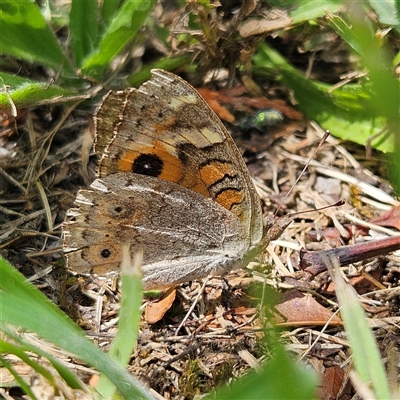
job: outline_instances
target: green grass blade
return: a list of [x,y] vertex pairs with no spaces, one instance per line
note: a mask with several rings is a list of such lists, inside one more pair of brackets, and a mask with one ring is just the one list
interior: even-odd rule
[[289,15],[292,19],[293,24],[296,24],[304,22],[309,22],[314,19],[322,17],[325,15],[325,10],[332,12],[337,12],[339,8],[343,7],[343,0],[325,0],[316,2],[312,1],[305,1],[301,2],[295,1],[296,8],[292,11],[289,12]]
[[[85,390],[84,386],[80,379],[61,362],[54,357],[50,354],[43,350],[27,342],[24,337],[20,335],[8,327],[3,327],[3,331],[5,335],[9,337],[13,342],[19,343],[21,347],[21,351],[28,351],[41,356],[47,358],[52,365],[69,386],[73,389],[80,389]],[[6,351],[10,353],[3,347],[1,351]],[[29,366],[29,362],[24,359],[24,360]],[[36,371],[39,373],[41,372],[38,370]],[[51,380],[48,381],[52,382]]]
[[[360,43],[360,38],[357,37],[351,25],[341,17],[331,13],[327,12],[326,15],[331,27],[338,33],[346,43],[354,49],[357,53],[362,54],[362,49]],[[370,34],[374,34],[370,23],[368,23],[366,27],[369,33]]]
[[22,390],[33,400],[38,400],[28,384],[25,381],[13,367],[0,353],[0,361],[3,367],[4,367],[12,374]]
[[12,344],[2,340],[0,343],[0,353],[2,354],[6,353],[9,354],[13,354],[19,358],[28,365],[34,369],[37,373],[41,375],[46,379],[47,379],[52,386],[55,386],[55,380],[51,373],[42,366],[28,356],[23,349]]
[[315,398],[317,387],[317,372],[312,368],[308,368],[302,363],[297,362],[294,358],[290,356],[279,339],[279,333],[273,327],[271,330],[271,324],[275,318],[272,311],[279,297],[277,292],[271,288],[261,288],[259,293],[257,288],[252,295],[263,299],[260,311],[260,317],[263,322],[265,334],[263,340],[263,344],[266,356],[268,353],[267,361],[263,363],[255,370],[250,371],[244,376],[230,384],[219,388],[213,393],[206,397],[206,399],[231,400],[256,400],[263,399],[267,400],[284,399],[309,400]]
[[400,0],[395,0],[395,11],[398,19],[400,19]]
[[73,0],[70,13],[70,29],[72,41],[71,44],[71,48],[75,57],[76,63],[78,67],[81,67],[84,59],[88,57],[96,49],[97,49],[99,37],[99,25],[100,21],[99,17],[98,0]]
[[[118,331],[116,336],[112,343],[108,356],[124,367],[127,365],[137,341],[141,314],[140,308],[142,301],[142,280],[141,267],[143,254],[136,254],[133,261],[131,259],[129,245],[123,245],[122,257],[123,261],[121,265],[122,272],[121,276],[122,288],[121,307],[119,313]],[[110,398],[116,389],[103,374],[98,385],[97,389],[103,398]]]
[[352,351],[355,368],[360,378],[372,391],[377,399],[390,399],[391,395],[385,371],[375,339],[371,330],[368,325],[365,315],[354,288],[344,282],[340,274],[339,265],[337,261],[333,260],[334,269],[327,263],[330,272],[336,288],[336,293],[340,306],[341,315]]
[[73,354],[106,375],[113,383],[125,398],[146,399],[152,399],[152,397],[144,387],[123,368],[90,342],[85,336],[82,330],[75,324],[52,303],[38,290],[24,278],[21,274],[2,258],[0,258],[0,327],[3,331],[6,326],[10,324],[28,331],[36,332],[38,335]]
[[119,3],[114,0],[103,0],[101,10],[102,19],[103,19],[105,26],[109,26],[112,19],[118,11]]
[[325,14],[325,10],[332,12],[337,12],[343,5],[344,0],[319,0],[318,2],[312,1],[286,0],[273,0],[268,2],[272,7],[276,7],[280,9],[284,9],[289,11],[289,15],[292,19],[292,23],[295,24],[304,23],[302,22],[310,23],[310,21],[324,16]]
[[0,24],[1,40],[0,53],[21,59],[42,64],[65,76],[69,75],[73,76],[75,73],[64,53],[55,36],[43,17],[37,5],[33,2],[29,0],[2,0],[0,4]]
[[[348,14],[348,23],[338,16],[329,15],[331,25],[343,38],[350,45],[359,53],[361,62],[368,70],[371,83],[373,106],[379,114],[387,116],[389,121],[393,120],[399,123],[399,112],[398,108],[399,104],[400,88],[399,82],[395,77],[393,72],[388,48],[383,42],[376,37],[376,30],[360,5],[353,4]],[[395,133],[400,132],[396,129]]]
[[126,0],[116,15],[111,21],[100,42],[97,52],[88,58],[82,67],[82,72],[87,75],[97,79],[101,78],[106,70],[114,59],[126,46],[134,37],[148,16],[157,0]]

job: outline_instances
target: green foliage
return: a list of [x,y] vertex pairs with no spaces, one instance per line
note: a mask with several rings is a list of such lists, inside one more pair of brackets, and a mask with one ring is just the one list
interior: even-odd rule
[[8,55],[31,62],[38,62],[52,69],[57,72],[61,70],[63,76],[74,75],[74,70],[58,41],[34,2],[27,0],[14,1],[10,0],[3,0],[0,5],[1,46],[0,47],[1,54]]
[[[379,33],[377,28],[368,17],[366,13],[358,3],[352,3],[347,20],[332,16],[329,17],[331,24],[346,42],[350,44],[356,50],[360,57],[361,63],[368,72],[368,76],[371,89],[371,108],[379,115],[384,118],[384,127],[391,135],[392,141],[385,140],[383,144],[393,143],[390,149],[392,153],[391,160],[394,166],[392,170],[392,182],[398,192],[400,189],[400,119],[399,115],[400,93],[400,82],[398,78],[395,78],[393,70],[396,64],[392,58],[388,45],[383,40],[379,39]],[[394,15],[397,15],[397,24],[393,27],[398,29],[400,25],[400,9],[398,9],[396,14],[394,8],[389,6],[389,2],[383,2],[378,5],[378,2],[372,2],[379,7],[379,15],[383,15],[384,20],[388,20],[387,13],[389,8]],[[384,3],[388,3],[388,7],[384,7]]]
[[[347,21],[342,17],[327,12],[328,18],[333,28],[358,54],[360,62],[369,74],[357,84],[349,84],[336,88],[330,85],[310,80],[304,74],[293,67],[277,52],[264,43],[260,43],[258,52],[253,59],[253,63],[260,73],[267,70],[278,74],[277,79],[293,91],[298,107],[308,118],[316,121],[325,129],[329,129],[332,134],[344,140],[351,140],[364,146],[375,134],[375,139],[371,141],[371,146],[385,152],[395,152],[399,155],[400,148],[396,142],[400,128],[398,110],[400,91],[400,81],[394,77],[393,64],[384,42],[377,39],[377,29],[361,7],[353,5],[347,16]],[[384,135],[378,135],[386,129],[393,134],[389,140]],[[300,6],[290,14],[299,13]]]
[[70,13],[70,19],[69,30],[70,28],[72,42],[70,47],[75,58],[75,66],[82,67],[85,59],[94,52],[95,52],[98,47],[100,37],[99,26],[100,17],[97,0],[87,0],[85,1],[73,1]]
[[[253,58],[254,64],[262,70],[266,68],[279,72],[278,80],[291,89],[298,104],[298,108],[309,118],[316,121],[324,128],[330,130],[333,135],[345,140],[351,140],[363,145],[373,135],[380,132],[385,126],[385,118],[377,114],[373,108],[370,89],[370,85],[366,84],[365,86],[354,84],[341,87],[333,91],[330,85],[308,79],[304,74],[293,67],[277,52],[262,42],[258,50],[258,54]],[[373,141],[373,146],[383,151],[389,151],[393,149],[393,142],[384,141],[379,137]]]
[[[328,17],[336,30],[350,46],[358,51],[361,61],[369,71],[369,77],[358,84],[350,84],[337,88],[327,84],[310,80],[302,73],[289,64],[281,55],[264,43],[260,44],[258,51],[253,60],[255,66],[262,74],[263,70],[278,72],[278,79],[286,86],[293,90],[294,96],[298,102],[298,107],[308,118],[316,121],[324,128],[330,130],[333,135],[345,140],[350,140],[363,145],[374,135],[378,136],[371,142],[372,146],[384,152],[393,151],[395,147],[395,138],[400,130],[398,114],[398,109],[400,88],[399,81],[394,77],[391,64],[387,54],[377,42],[371,21],[364,16],[362,23],[356,25],[354,15],[362,15],[362,9],[349,14],[352,19],[351,27],[341,18],[329,13]],[[394,133],[389,141],[386,137],[377,135],[387,127]]]
[[[97,388],[100,398],[111,398],[115,387],[125,399],[151,399],[150,395],[123,367],[128,360],[137,336],[140,315],[139,306],[141,302],[140,277],[135,274],[123,274],[121,307],[118,333],[109,354],[103,353],[86,338],[82,330],[67,317],[37,289],[4,260],[0,258],[0,329],[5,335],[4,340],[0,342],[0,357],[6,353],[14,354],[31,366],[54,386],[56,384],[51,374],[40,365],[29,357],[28,352],[38,354],[48,359],[57,371],[72,389],[87,390],[77,377],[55,358],[41,349],[26,342],[21,335],[21,331],[35,332],[38,336],[52,343],[97,369],[109,379],[102,379]],[[276,344],[273,358],[266,364],[261,373],[252,372],[229,387],[223,388],[214,395],[219,399],[229,398],[234,399],[284,398],[312,399],[315,391],[316,378],[314,373],[297,364],[285,351],[281,345]],[[33,398],[26,383],[13,371],[21,386]],[[191,380],[197,378],[195,374],[187,378]],[[285,384],[289,378],[292,385]],[[8,369],[12,371],[10,364]]]
[[[121,286],[123,295],[121,298],[121,306],[119,313],[118,332],[110,348],[108,355],[109,357],[123,367],[127,365],[129,361],[136,344],[137,340],[140,323],[142,298],[142,275],[140,270],[143,258],[143,254],[136,254],[132,262],[129,245],[124,245],[122,250],[123,256],[121,280]],[[103,373],[96,389],[101,394],[102,398],[111,398],[115,391],[115,387],[112,381],[108,379],[107,374]]]
[[5,84],[9,87],[4,91],[0,91],[0,108],[5,108],[10,107],[11,100],[19,109],[33,104],[39,105],[39,104],[64,101],[63,102],[74,100],[80,100],[89,97],[89,95],[81,93],[80,95],[76,90],[62,87],[54,84],[50,85],[45,82],[40,82],[5,73],[0,73],[0,87]]
[[[3,259],[0,258],[0,329],[5,335],[0,348],[1,354],[12,352],[24,360],[26,360],[28,350],[45,357],[50,361],[67,383],[73,388],[83,388],[83,386],[75,376],[64,366],[50,355],[26,342],[18,332],[23,331],[34,332],[41,337],[63,349],[68,353],[72,354],[105,375],[125,398],[146,399],[152,398],[145,388],[118,363],[98,348],[86,338],[84,332],[64,314],[37,289],[24,278],[19,272]],[[138,324],[124,329],[121,333],[126,337],[127,333],[137,332]],[[136,281],[127,284],[128,287],[137,287],[140,282],[140,278],[131,276],[127,278]],[[129,292],[130,305],[140,303],[141,296],[133,296]],[[31,365],[46,378],[48,374],[42,373],[42,369],[31,361]],[[131,352],[131,346],[126,350]],[[126,358],[120,361],[125,362]]]
[[271,322],[275,319],[272,311],[279,298],[278,293],[273,289],[269,287],[261,287],[257,284],[252,290],[252,296],[263,299],[262,318],[265,333],[262,339],[260,339],[260,350],[265,356],[265,362],[256,370],[251,371],[241,378],[228,385],[222,386],[206,397],[206,399],[231,400],[239,400],[244,399],[249,400],[272,399],[300,399],[309,400],[314,399],[317,393],[317,375],[314,369],[308,367],[301,362],[297,362],[287,351],[282,343],[280,343],[279,332],[274,328]]
[[307,23],[314,19],[323,17],[326,11],[334,12],[338,11],[343,4],[343,0],[321,0],[317,3],[310,1],[306,1],[302,2],[297,0],[276,0],[271,3],[277,7],[289,9],[289,15],[292,19],[293,24],[297,24],[305,22]]
[[336,287],[336,293],[341,309],[341,316],[344,322],[345,328],[352,351],[354,365],[357,373],[361,381],[371,392],[376,399],[386,399],[397,398],[397,396],[392,396],[390,392],[388,380],[385,371],[373,333],[369,327],[362,307],[358,299],[357,294],[353,287],[345,282],[341,275],[339,268],[338,260],[333,260],[334,268],[328,264],[328,268]]
[[11,100],[18,107],[35,104],[45,101],[64,101],[87,92],[91,81],[105,82],[110,72],[110,65],[136,36],[139,29],[147,19],[154,5],[157,0],[126,0],[117,8],[118,2],[110,0],[99,3],[99,0],[73,0],[69,17],[69,29],[71,40],[62,45],[36,4],[29,0],[5,0],[0,3],[1,54],[29,62],[34,62],[50,68],[57,77],[57,85],[36,81],[34,79],[18,78],[18,85],[11,74],[1,73],[4,85],[9,86],[7,94],[0,93],[0,107],[8,106]]
[[291,399],[302,400],[313,399],[315,395],[317,379],[315,373],[296,363],[288,354],[284,349],[282,345],[277,344],[273,358],[266,363],[261,372],[252,371],[229,387],[224,387],[219,390],[213,395],[206,396],[206,399],[210,399],[215,398],[219,400],[239,400],[244,399],[248,400],[271,399]]
[[[84,62],[81,68],[83,73],[88,76],[95,79],[101,79],[109,66],[111,61],[121,52],[134,37],[152,9],[156,1],[154,0],[126,0],[122,5],[120,9],[116,12],[114,17],[109,19],[109,23],[96,49]],[[86,38],[83,25],[77,40]],[[85,2],[77,0],[80,4]]]

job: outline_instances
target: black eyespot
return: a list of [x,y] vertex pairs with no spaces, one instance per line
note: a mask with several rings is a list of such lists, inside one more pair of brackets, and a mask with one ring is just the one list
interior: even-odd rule
[[106,258],[110,257],[111,253],[112,252],[108,249],[103,249],[100,254],[101,254],[102,257],[106,259]]
[[112,226],[116,219],[123,220],[134,216],[136,211],[136,207],[134,202],[130,199],[119,199],[115,200],[114,204],[110,204],[107,210],[107,214],[110,218],[109,222]]
[[143,175],[150,176],[158,177],[161,173],[163,168],[164,163],[157,155],[151,154],[142,154],[136,158],[132,166],[132,172]]

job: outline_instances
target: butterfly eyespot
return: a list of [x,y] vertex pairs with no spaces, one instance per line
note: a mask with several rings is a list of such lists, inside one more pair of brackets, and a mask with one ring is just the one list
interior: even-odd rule
[[150,176],[158,177],[161,173],[163,169],[164,164],[162,160],[157,155],[153,154],[142,154],[137,157],[134,161],[132,165],[132,172],[143,175]]
[[104,258],[109,258],[111,254],[111,251],[108,249],[103,249],[100,253],[101,257]]
[[117,219],[119,220],[128,218],[133,216],[135,212],[135,208],[133,204],[129,205],[122,201],[120,201],[116,203],[118,204],[111,205],[108,209],[108,214],[112,220]]

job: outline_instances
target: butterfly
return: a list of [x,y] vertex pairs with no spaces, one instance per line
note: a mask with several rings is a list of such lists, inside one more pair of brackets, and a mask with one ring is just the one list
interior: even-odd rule
[[212,275],[223,275],[233,269],[243,267],[264,249],[270,237],[264,230],[260,201],[247,168],[232,138],[220,120],[192,86],[178,76],[166,71],[154,69],[150,80],[137,89],[131,88],[121,91],[111,91],[104,98],[95,115],[96,134],[95,149],[101,156],[98,169],[98,177],[91,185],[90,190],[79,190],[74,207],[69,210],[64,228],[64,249],[67,255],[68,268],[75,273],[104,275],[119,270],[121,261],[121,245],[128,245],[131,253],[143,250],[143,285],[145,289],[162,288]]

